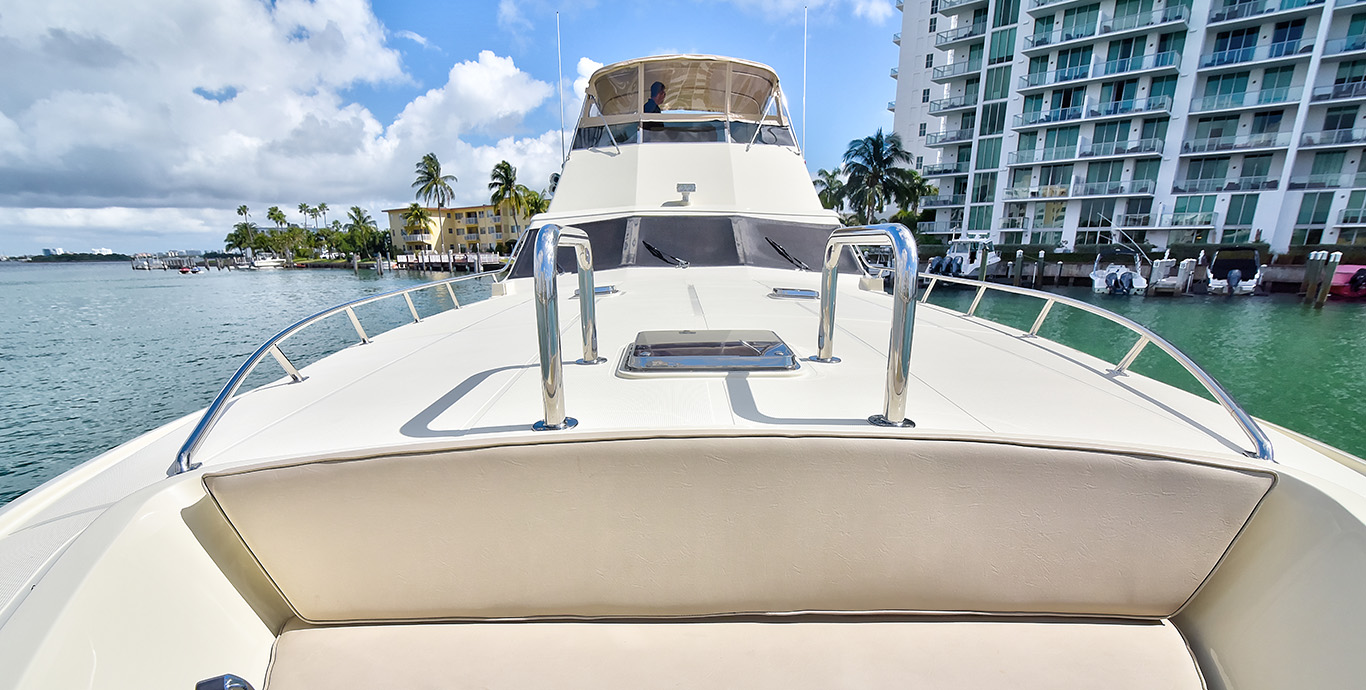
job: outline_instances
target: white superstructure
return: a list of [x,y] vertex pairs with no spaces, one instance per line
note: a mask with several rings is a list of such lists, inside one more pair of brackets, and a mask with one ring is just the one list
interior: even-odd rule
[[[1366,602],[1356,582],[1366,555],[1366,463],[1246,415],[1211,378],[1154,333],[1094,306],[1043,293],[937,275],[917,294],[915,238],[901,225],[838,228],[816,202],[782,114],[749,105],[778,90],[766,67],[720,57],[678,56],[613,64],[596,73],[552,210],[536,219],[506,272],[461,277],[355,301],[304,319],[260,347],[205,413],[174,421],[64,474],[0,510],[0,688],[256,688],[736,686],[750,688],[836,687],[1215,688],[1351,687],[1366,675],[1366,660],[1350,643],[1366,635]],[[1047,320],[1070,308],[1089,312],[1134,338],[1129,353],[1112,363],[1037,336]],[[289,361],[290,336],[326,319],[354,329],[356,343],[299,370]],[[1044,305],[1029,332],[972,315],[1002,290]],[[1209,396],[1204,398],[1132,372],[1144,350],[1172,358]],[[893,281],[855,273],[846,246],[888,245]],[[980,291],[966,314],[920,302],[947,281]],[[381,302],[411,314],[414,322],[379,334],[366,315]],[[456,306],[454,284],[493,280],[492,298]],[[256,364],[282,367],[286,377],[248,392],[238,389]],[[640,93],[656,80],[679,100],[642,113]]]

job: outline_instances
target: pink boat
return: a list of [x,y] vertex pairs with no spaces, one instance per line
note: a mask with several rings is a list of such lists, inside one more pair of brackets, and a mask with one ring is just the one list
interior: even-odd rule
[[1337,297],[1349,299],[1359,299],[1366,298],[1366,265],[1339,265],[1336,270],[1331,283],[1330,294]]

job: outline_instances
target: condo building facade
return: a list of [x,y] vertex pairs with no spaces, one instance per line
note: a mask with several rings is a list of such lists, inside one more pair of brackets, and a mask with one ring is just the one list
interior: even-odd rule
[[388,209],[383,212],[388,216],[392,246],[399,252],[406,253],[434,252],[443,254],[481,251],[494,252],[507,249],[518,240],[524,228],[516,222],[511,212],[505,213],[491,204],[451,208],[427,207],[429,218],[425,227],[409,227],[404,217],[408,208]]
[[920,202],[934,217],[920,222],[919,232],[946,236],[988,230],[996,243],[1073,247],[1121,242],[1153,244],[1268,242],[1274,252],[1308,244],[1366,244],[1366,0],[1278,0],[1169,2],[1150,0],[919,0],[903,7],[903,25],[935,17],[934,64],[928,79],[942,89],[928,100],[925,136],[919,137],[919,123],[902,118],[899,82],[895,131],[937,153],[919,168],[939,193]]

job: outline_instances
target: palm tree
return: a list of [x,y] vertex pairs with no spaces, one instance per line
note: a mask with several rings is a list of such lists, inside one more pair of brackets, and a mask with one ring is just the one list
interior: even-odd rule
[[528,217],[533,217],[538,214],[548,211],[551,199],[544,190],[539,192],[525,188],[525,206],[524,210]]
[[912,171],[903,166],[912,160],[912,155],[903,148],[900,136],[895,133],[885,136],[880,128],[875,135],[851,142],[843,158],[843,169],[847,177],[843,193],[861,223],[868,223],[891,202],[908,208],[912,201]]
[[252,247],[254,238],[256,234],[256,228],[254,224],[247,221],[243,221],[234,225],[234,229],[224,239],[225,249],[230,251],[234,249],[241,250],[245,250]]
[[505,160],[495,165],[491,173],[491,180],[487,187],[491,193],[491,204],[498,208],[505,205],[512,211],[513,225],[517,225],[518,212],[526,207],[526,194],[529,190],[524,186],[518,185],[516,181],[516,168]]
[[326,214],[329,209],[327,203],[319,203],[314,209],[314,211],[322,216],[323,225],[327,224]]
[[[237,208],[236,213],[243,218],[242,222],[234,226],[236,228],[243,227],[247,233],[248,246],[257,229],[254,223],[251,223],[249,217],[249,209],[247,205],[243,204]],[[242,245],[237,248],[245,249],[247,245]]]
[[307,221],[313,210],[311,206],[306,203],[301,203],[297,206],[298,210],[303,217],[304,218],[303,227],[307,228]]
[[287,219],[282,210],[277,206],[271,206],[267,212],[267,219],[276,224],[277,229],[283,229],[287,222]]
[[844,199],[845,184],[841,176],[839,167],[832,171],[824,169],[818,170],[817,176],[814,181],[820,202],[825,208],[835,210],[842,208]]
[[413,202],[402,214],[405,224],[405,230],[419,230],[424,234],[428,228],[428,224],[431,219],[431,215],[429,211],[415,202]]

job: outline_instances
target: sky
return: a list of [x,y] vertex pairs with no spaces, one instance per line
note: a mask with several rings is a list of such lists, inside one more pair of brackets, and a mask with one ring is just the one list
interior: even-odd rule
[[[221,249],[243,203],[263,227],[267,208],[277,205],[298,222],[298,204],[328,204],[330,219],[344,219],[349,206],[361,206],[387,230],[383,211],[413,202],[414,167],[425,153],[436,153],[445,173],[457,175],[453,205],[487,203],[489,171],[502,159],[516,165],[519,183],[542,190],[561,161],[560,97],[572,132],[588,74],[605,64],[641,56],[672,53],[719,54],[763,62],[778,72],[812,171],[837,165],[849,141],[891,128],[895,83],[888,74],[898,59],[891,37],[902,20],[891,0],[486,0],[374,0],[118,0],[0,0],[0,254],[21,256],[57,246],[74,253],[105,247],[121,253],[179,249]],[[806,120],[803,115],[803,6],[808,12]],[[556,49],[556,12],[560,23],[561,51]]]

